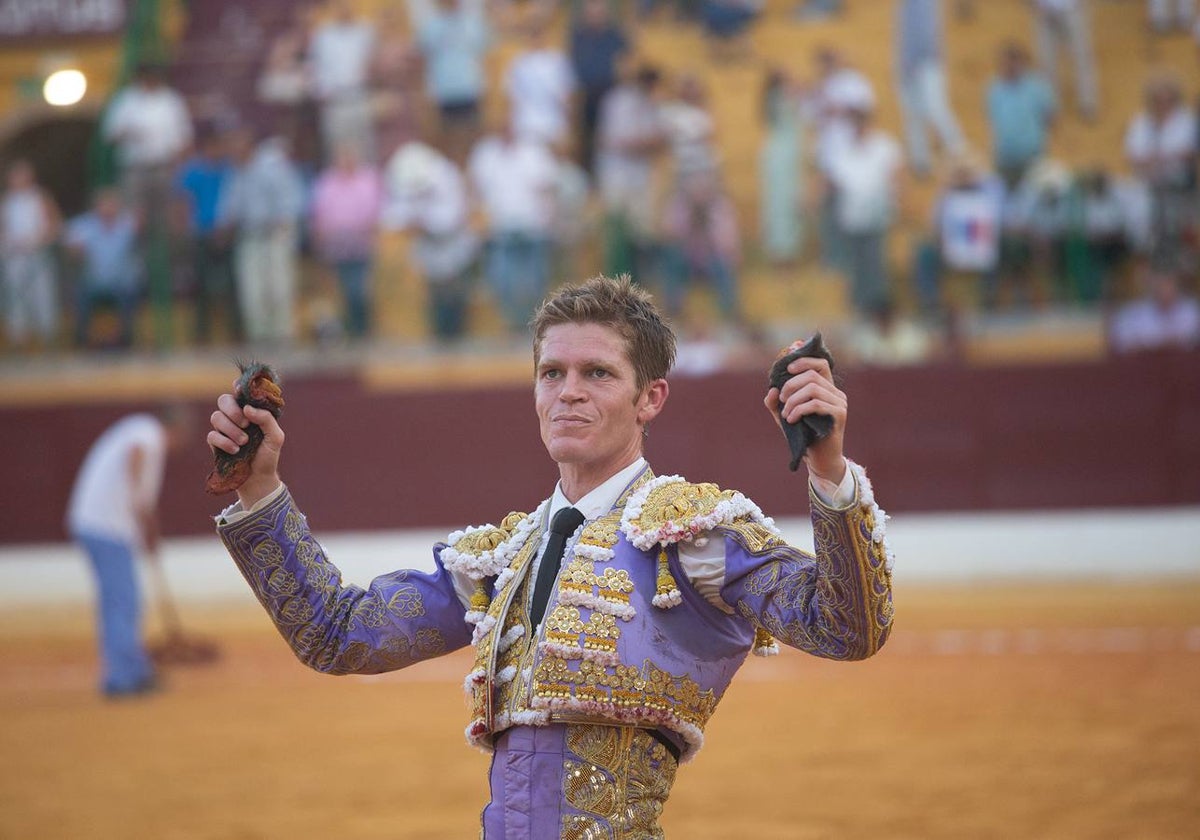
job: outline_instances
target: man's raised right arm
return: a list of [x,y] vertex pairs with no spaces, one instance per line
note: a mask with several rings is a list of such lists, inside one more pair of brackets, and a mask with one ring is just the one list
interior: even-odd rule
[[465,610],[450,574],[435,556],[435,572],[427,573],[403,570],[376,577],[367,588],[342,584],[340,571],[329,561],[279,477],[277,468],[285,434],[271,413],[248,406],[242,409],[231,394],[224,394],[211,418],[212,429],[207,436],[208,445],[234,455],[247,438],[244,429],[251,421],[261,427],[265,436],[252,462],[250,478],[238,489],[239,502],[218,518],[218,533],[249,585],[299,659],[316,670],[331,674],[376,673],[400,668],[464,647],[470,640],[470,627],[464,621]]

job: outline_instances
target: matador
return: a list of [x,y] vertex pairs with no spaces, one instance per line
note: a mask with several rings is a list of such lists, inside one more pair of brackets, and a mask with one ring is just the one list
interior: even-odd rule
[[511,512],[498,523],[459,530],[434,547],[434,572],[402,570],[376,577],[367,587],[344,585],[277,471],[284,434],[274,416],[221,395],[207,442],[232,455],[247,439],[245,427],[257,423],[265,435],[238,501],[217,518],[219,536],[264,608],[300,660],[322,673],[369,674],[399,669],[471,645],[475,661],[464,682],[470,710],[465,738],[492,755],[489,802],[481,814],[481,836],[488,840],[663,837],[659,821],[679,764],[692,760],[703,747],[705,726],[746,656],[776,654],[779,642],[820,657],[851,661],[871,656],[885,644],[892,623],[891,558],[884,536],[885,519],[863,469],[842,455],[847,403],[824,359],[798,358],[787,367],[791,378],[765,396],[771,416],[791,423],[813,413],[833,417],[833,431],[805,453],[815,552],[792,547],[752,500],[738,492],[672,475],[655,475],[642,454],[646,429],[666,404],[676,340],[647,293],[627,280],[600,278],[566,287],[544,301],[533,318],[535,405],[543,442],[561,477],[552,494],[529,513]]

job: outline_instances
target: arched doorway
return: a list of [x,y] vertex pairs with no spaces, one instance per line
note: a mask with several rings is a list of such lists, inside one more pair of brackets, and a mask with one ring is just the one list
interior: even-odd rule
[[64,217],[68,218],[87,210],[89,195],[89,175],[88,171],[89,149],[98,126],[97,114],[74,111],[69,113],[52,112],[30,116],[0,135],[0,165],[6,169],[12,161],[24,158],[33,164],[40,182],[55,198]]

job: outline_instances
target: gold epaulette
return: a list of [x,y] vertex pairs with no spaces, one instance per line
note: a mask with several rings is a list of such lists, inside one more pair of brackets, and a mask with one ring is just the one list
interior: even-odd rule
[[683,480],[665,481],[661,478],[652,481],[643,500],[631,499],[631,506],[637,509],[627,511],[628,530],[644,535],[658,537],[652,542],[664,545],[687,539],[722,522],[719,505],[732,500],[736,494],[732,491],[724,491],[712,483],[691,483]]
[[468,529],[460,534],[450,545],[458,553],[477,556],[494,550],[508,539],[520,524],[527,518],[528,514],[513,511],[509,513],[502,521],[499,526],[485,526]]
[[760,524],[774,534],[773,525],[749,499],[735,491],[721,490],[717,485],[709,483],[692,484],[677,476],[662,476],[653,479],[629,498],[620,527],[631,544],[646,552],[658,547],[655,606],[666,609],[681,604],[681,593],[670,571],[667,546],[694,539],[713,528],[733,526],[737,523]]
[[455,532],[448,537],[446,547],[441,553],[442,563],[448,570],[465,575],[477,581],[499,575],[509,564],[535,525],[535,516],[514,512],[504,518],[499,526],[487,525],[474,527]]

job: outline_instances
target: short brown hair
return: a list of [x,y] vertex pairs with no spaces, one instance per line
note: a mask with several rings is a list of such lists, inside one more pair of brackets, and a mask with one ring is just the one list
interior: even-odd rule
[[639,391],[652,381],[666,377],[675,360],[676,340],[673,332],[660,314],[649,293],[635,284],[626,274],[613,279],[600,275],[577,285],[568,285],[543,302],[530,322],[534,337],[534,361],[538,361],[546,331],[551,327],[568,323],[581,324],[594,323],[612,328],[625,339],[627,356],[635,370],[637,387]]

